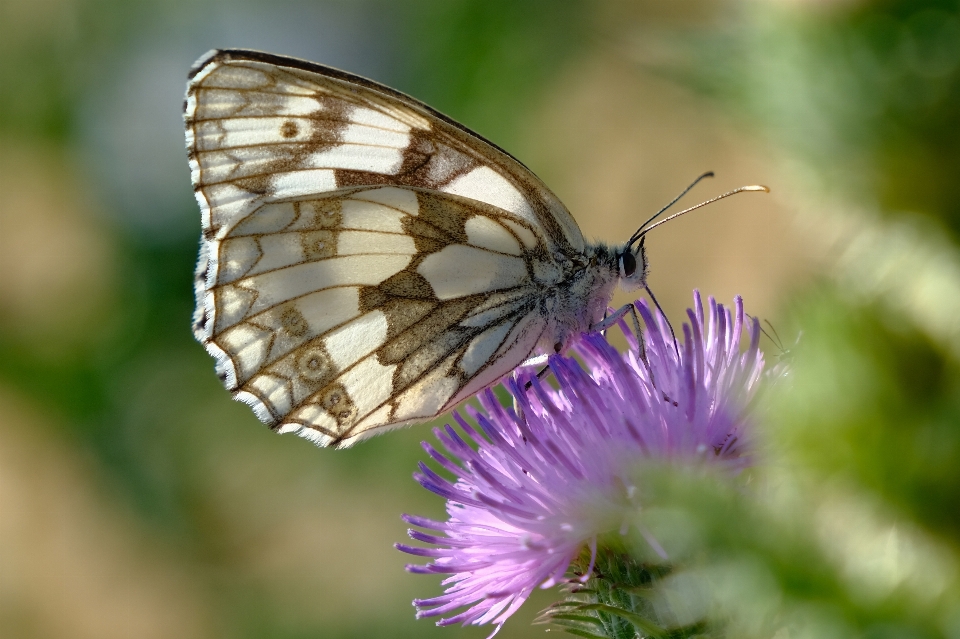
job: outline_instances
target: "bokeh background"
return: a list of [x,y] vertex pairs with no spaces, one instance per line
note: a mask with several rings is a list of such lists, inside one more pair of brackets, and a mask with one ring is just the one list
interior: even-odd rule
[[[770,360],[791,362],[789,381],[769,396],[763,424],[773,498],[757,507],[758,528],[791,530],[768,544],[745,541],[750,567],[729,605],[765,602],[758,615],[808,620],[818,637],[960,637],[960,374],[960,3],[942,0],[1,0],[0,22],[0,636],[27,639],[402,637],[485,637],[489,628],[439,628],[414,618],[410,600],[440,591],[436,579],[404,573],[405,557],[391,547],[406,536],[401,511],[439,517],[443,506],[410,479],[429,428],[416,426],[344,451],[319,450],[297,437],[273,435],[223,390],[189,328],[199,218],[189,182],[180,111],[187,69],[208,48],[241,46],[297,56],[357,72],[412,94],[501,144],[534,169],[568,205],[587,236],[617,242],[705,169],[718,174],[688,198],[692,202],[744,184],[767,183],[772,195],[744,194],[667,225],[649,236],[650,284],[671,317],[680,322],[694,286],[724,302],[742,293],[749,312],[772,321],[784,343],[764,342]],[[499,635],[518,638],[546,630],[528,624],[556,593],[537,593]]]

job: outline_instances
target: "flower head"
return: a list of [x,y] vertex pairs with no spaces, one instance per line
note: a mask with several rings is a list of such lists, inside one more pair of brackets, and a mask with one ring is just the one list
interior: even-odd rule
[[636,306],[645,324],[643,358],[636,336],[621,323],[631,349],[621,355],[599,334],[584,335],[573,350],[586,363],[586,370],[572,357],[552,356],[548,363],[559,387],[555,391],[532,374],[517,374],[506,383],[518,410],[504,408],[489,389],[479,398],[484,412],[470,410],[475,426],[458,413],[454,415],[464,435],[449,426],[434,431],[446,454],[425,442],[423,446],[432,459],[457,479],[449,481],[422,463],[415,479],[426,488],[447,499],[448,520],[442,522],[406,515],[406,522],[431,532],[409,530],[412,539],[431,545],[426,548],[397,544],[401,551],[433,559],[429,564],[408,566],[411,572],[446,574],[444,595],[415,601],[419,617],[441,616],[440,624],[502,624],[525,601],[535,587],[548,587],[562,580],[572,561],[586,545],[595,553],[598,536],[612,532],[627,533],[637,509],[636,467],[649,459],[722,464],[736,470],[750,464],[750,434],[746,414],[764,367],[758,346],[760,331],[755,319],[748,325],[750,345],[742,355],[739,350],[744,319],[742,300],[736,297],[733,314],[710,298],[708,318],[696,291],[694,310],[687,310],[690,323],[683,326],[683,345],[676,344],[666,320],[641,301]]

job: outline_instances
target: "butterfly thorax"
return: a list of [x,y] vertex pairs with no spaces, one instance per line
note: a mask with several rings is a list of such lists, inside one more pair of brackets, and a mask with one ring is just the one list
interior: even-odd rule
[[543,287],[541,297],[540,310],[547,322],[548,329],[538,345],[538,350],[543,353],[565,352],[579,334],[589,332],[593,326],[603,319],[614,291],[620,280],[617,249],[601,243],[586,246],[584,252],[564,261],[564,277],[554,285]]

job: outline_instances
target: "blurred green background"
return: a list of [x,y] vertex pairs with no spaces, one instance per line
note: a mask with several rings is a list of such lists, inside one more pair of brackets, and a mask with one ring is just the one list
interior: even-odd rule
[[[208,48],[244,47],[303,57],[374,78],[416,96],[496,141],[530,165],[566,203],[588,236],[618,242],[701,171],[717,171],[690,201],[744,184],[767,183],[774,195],[736,197],[666,226],[650,236],[651,285],[671,317],[680,319],[694,286],[726,302],[740,292],[750,312],[773,321],[789,353],[766,343],[769,359],[788,359],[794,370],[767,402],[764,418],[766,474],[772,498],[753,505],[741,534],[774,536],[743,541],[735,562],[743,614],[805,621],[816,637],[960,637],[960,374],[960,3],[944,0],[273,0],[2,0],[0,15],[0,636],[14,638],[245,638],[487,636],[489,628],[445,628],[414,620],[410,600],[439,592],[436,579],[407,575],[392,543],[406,539],[401,511],[440,517],[443,505],[409,479],[429,429],[420,425],[343,451],[319,450],[300,438],[273,435],[223,390],[189,329],[199,216],[190,188],[180,110],[187,69]],[[499,635],[506,638],[544,632],[528,623],[555,593],[537,593]],[[698,512],[713,524],[734,516],[703,505]]]

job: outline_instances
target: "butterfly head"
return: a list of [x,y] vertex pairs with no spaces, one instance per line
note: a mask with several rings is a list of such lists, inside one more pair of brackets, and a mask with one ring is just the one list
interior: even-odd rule
[[633,243],[625,245],[622,249],[617,252],[617,260],[620,282],[620,286],[627,290],[645,288],[648,269],[648,263],[644,247],[645,238],[641,237],[639,242],[634,247]]

